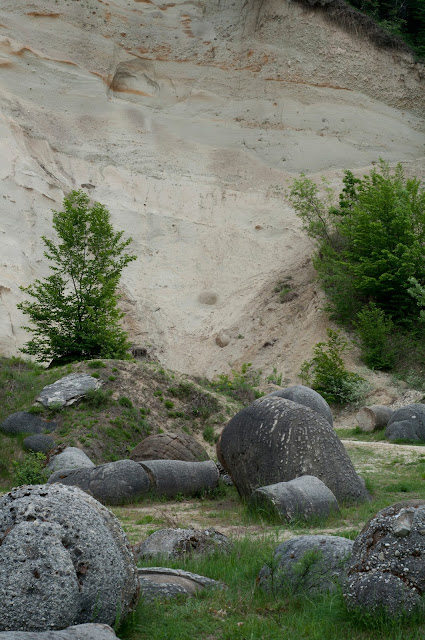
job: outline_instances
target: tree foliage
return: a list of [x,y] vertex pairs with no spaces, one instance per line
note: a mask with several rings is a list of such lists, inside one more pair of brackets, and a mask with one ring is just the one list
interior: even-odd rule
[[44,255],[50,262],[51,275],[27,287],[20,288],[34,300],[21,302],[18,306],[29,318],[33,326],[24,327],[32,333],[32,338],[21,351],[34,356],[38,361],[59,363],[97,357],[124,357],[128,347],[127,336],[118,323],[124,314],[119,310],[117,303],[119,297],[116,291],[123,268],[137,257],[125,251],[132,239],[122,240],[123,231],[115,232],[110,222],[110,215],[106,207],[96,201],[91,207],[88,195],[81,191],[72,191],[63,201],[63,211],[53,211],[53,225],[58,237],[58,242],[42,236],[46,249]]
[[425,58],[425,0],[349,0],[349,3],[361,11],[370,15],[384,28],[393,34],[401,36],[413,49],[418,57]]
[[324,288],[328,294],[334,316],[344,322],[351,322],[364,305],[373,302],[397,325],[418,315],[410,293],[410,278],[416,278],[420,285],[425,285],[425,192],[418,179],[405,179],[401,165],[391,171],[387,163],[380,161],[379,166],[361,179],[355,178],[351,171],[345,172],[338,205],[318,208],[317,201],[321,200],[318,187],[303,175],[293,182],[290,198],[307,231],[317,244],[315,264]]

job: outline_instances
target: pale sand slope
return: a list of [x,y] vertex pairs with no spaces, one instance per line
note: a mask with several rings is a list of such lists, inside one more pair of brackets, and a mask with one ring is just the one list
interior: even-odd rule
[[[0,289],[3,305],[0,320],[0,353],[16,354],[28,335],[19,327],[25,320],[14,305],[23,298],[19,288],[48,273],[40,235],[51,235],[51,208],[60,208],[64,193],[81,186],[110,209],[115,226],[134,238],[132,248],[140,258],[123,273],[122,288],[127,327],[135,344],[147,344],[166,366],[189,373],[213,375],[248,361],[268,372],[275,366],[287,381],[294,381],[302,360],[311,355],[311,347],[324,336],[328,321],[319,310],[321,299],[309,258],[312,249],[284,195],[291,179],[304,170],[318,178],[323,172],[337,184],[343,167],[363,171],[381,156],[392,163],[402,159],[410,172],[423,174],[424,140],[424,79],[420,68],[405,54],[380,49],[328,23],[322,14],[279,0],[201,0],[179,0],[168,4],[155,0],[55,0],[3,0],[0,11],[0,228],[1,234]],[[277,280],[291,276],[296,298],[282,305],[273,290]],[[218,331],[230,334],[230,344],[222,349],[214,342]]]

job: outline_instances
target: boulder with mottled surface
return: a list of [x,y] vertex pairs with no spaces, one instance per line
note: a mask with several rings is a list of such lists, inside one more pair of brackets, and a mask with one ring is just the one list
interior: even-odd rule
[[327,535],[306,535],[290,539],[280,544],[275,550],[272,563],[273,569],[267,565],[262,568],[258,577],[259,586],[264,589],[289,590],[296,592],[305,591],[309,593],[315,593],[335,590],[337,584],[343,581],[352,550],[353,541],[342,537]]
[[372,614],[383,611],[394,618],[410,613],[417,607],[423,606],[422,595],[425,591],[425,575],[423,558],[425,557],[425,500],[411,500],[392,505],[380,511],[368,521],[355,541],[344,587],[344,596],[348,608],[364,610]]
[[117,614],[123,619],[137,602],[139,587],[134,559],[125,535],[118,521],[110,511],[78,488],[59,485],[35,485],[16,488],[0,499],[0,631],[40,631],[64,629],[70,626],[90,622],[115,624]]
[[158,556],[170,558],[181,558],[190,555],[207,555],[216,552],[229,553],[233,545],[229,539],[223,534],[212,528],[202,530],[177,528],[173,529],[169,528],[160,530],[155,532],[142,542],[133,546],[133,551],[137,560],[141,559],[158,557]]
[[317,477],[332,491],[338,501],[360,502],[369,498],[363,482],[357,474],[345,449],[332,427],[321,415],[309,408],[286,399],[274,396],[267,396],[258,400],[238,413],[224,428],[217,444],[217,453],[220,461],[229,473],[240,495],[245,498],[249,498],[254,490],[263,486],[289,481],[299,476],[310,475]]
[[180,460],[190,462],[209,460],[209,456],[203,447],[190,435],[182,433],[178,434],[169,432],[168,433],[154,434],[147,437],[134,448],[130,454],[130,459],[135,461],[167,459],[170,460]]

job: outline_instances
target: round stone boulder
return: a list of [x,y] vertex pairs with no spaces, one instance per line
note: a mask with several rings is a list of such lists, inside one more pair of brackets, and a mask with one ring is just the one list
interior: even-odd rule
[[48,484],[59,483],[66,485],[76,486],[88,493],[103,504],[112,505],[122,505],[138,499],[149,491],[150,485],[147,473],[138,463],[130,460],[121,460],[115,462],[107,463],[91,468],[85,468],[73,470],[57,471],[48,479]]
[[331,426],[333,425],[333,416],[329,405],[327,402],[319,393],[312,389],[303,385],[294,385],[289,387],[272,392],[270,395],[287,399],[312,409],[318,413],[328,421]]
[[56,444],[52,437],[45,434],[36,434],[29,436],[23,440],[23,444],[24,448],[31,451],[36,452],[46,453],[56,448]]
[[229,473],[240,495],[249,499],[253,491],[259,487],[289,481],[300,476],[310,475],[320,479],[333,493],[339,502],[360,502],[369,498],[363,482],[356,473],[348,455],[332,426],[321,415],[309,408],[286,399],[274,396],[267,396],[258,400],[238,413],[224,428],[217,444],[217,452],[219,460]]
[[23,411],[19,411],[7,417],[0,425],[0,431],[8,435],[29,434],[41,434],[47,432],[51,432],[57,430],[57,422],[44,420],[37,415],[28,413]]
[[403,439],[415,441],[425,441],[425,405],[419,404],[410,404],[395,411],[390,418],[385,433],[386,439],[393,440]]
[[425,591],[425,572],[424,568],[425,548],[425,500],[412,500],[395,504],[380,511],[368,521],[355,541],[343,591],[348,608],[365,610],[372,614],[382,611],[393,617],[412,612],[416,607],[422,605],[422,595]]
[[189,462],[204,461],[210,459],[204,448],[198,443],[196,439],[187,434],[162,433],[148,436],[134,448],[130,455],[130,459],[135,461],[150,460],[180,460]]
[[275,550],[272,565],[273,569],[269,566],[262,567],[258,577],[258,582],[261,588],[268,591],[272,589],[279,591],[303,592],[314,593],[333,591],[337,585],[343,581],[353,547],[353,541],[342,537],[327,535],[306,535],[291,539],[279,545]]
[[90,459],[82,450],[76,447],[67,447],[58,453],[51,456],[47,468],[48,472],[51,473],[58,471],[85,468],[94,468],[95,464]]
[[134,558],[120,524],[110,511],[78,488],[59,485],[35,485],[16,488],[0,499],[0,631],[42,631],[64,629],[70,626],[92,622],[114,624],[117,616],[124,618],[137,602],[139,587]]
[[157,557],[174,558],[181,558],[191,555],[208,555],[215,552],[229,553],[233,546],[229,539],[224,535],[212,528],[203,530],[189,529],[183,529],[179,528],[175,529],[170,528],[157,531],[150,535],[147,539],[140,543],[133,546],[133,552],[137,560],[149,559]]
[[259,488],[254,491],[250,499],[250,504],[258,510],[262,510],[270,514],[275,514],[284,521],[303,521],[327,518],[331,513],[339,510],[337,501],[333,493],[322,481],[315,477],[306,475],[287,482],[283,482]]

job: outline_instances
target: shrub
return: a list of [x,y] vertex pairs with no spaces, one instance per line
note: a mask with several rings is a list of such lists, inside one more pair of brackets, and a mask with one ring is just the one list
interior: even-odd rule
[[349,349],[349,344],[339,331],[327,329],[328,342],[318,342],[314,348],[314,355],[312,359],[303,363],[300,373],[300,377],[304,384],[311,387],[321,394],[328,402],[342,404],[359,401],[364,395],[367,385],[366,381],[359,375],[346,370],[342,356]]
[[373,303],[370,303],[357,314],[357,320],[355,324],[356,329],[361,341],[362,358],[366,365],[372,369],[391,369],[395,361],[395,353],[389,342],[389,335],[393,327],[391,319],[386,316],[384,312]]
[[29,452],[20,460],[16,460],[12,462],[13,470],[13,482],[15,486],[18,486],[26,484],[44,484],[48,478],[48,474],[45,465],[46,456],[40,452]]
[[118,404],[123,407],[125,407],[131,409],[133,406],[132,402],[129,398],[125,396],[121,396],[118,401]]

